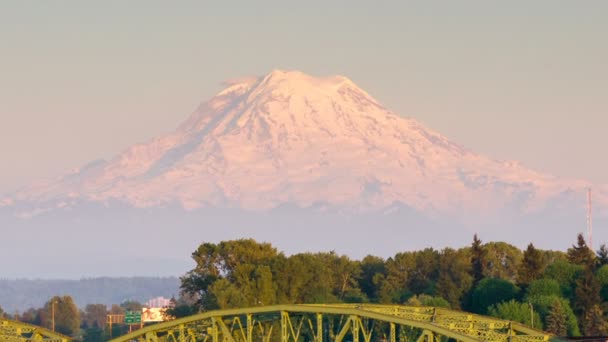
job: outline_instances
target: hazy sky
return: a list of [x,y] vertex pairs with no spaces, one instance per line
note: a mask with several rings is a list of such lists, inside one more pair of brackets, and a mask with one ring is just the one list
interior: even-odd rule
[[94,159],[111,157],[126,147],[174,129],[201,102],[220,90],[222,80],[249,75],[262,75],[275,68],[300,70],[314,75],[344,74],[396,112],[414,117],[464,146],[498,159],[518,159],[528,166],[559,175],[608,183],[608,133],[608,1],[391,1],[248,1],[206,5],[201,1],[51,1],[3,0],[0,6],[0,191],[8,191],[40,177],[57,175]]

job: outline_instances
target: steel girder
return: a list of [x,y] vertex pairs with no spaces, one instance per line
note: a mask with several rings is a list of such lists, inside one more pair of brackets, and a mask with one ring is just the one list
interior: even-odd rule
[[68,342],[72,340],[68,337],[51,331],[38,326],[36,326],[20,322],[0,318],[0,341],[5,342],[28,342],[32,341],[53,342]]
[[443,308],[364,304],[294,304],[211,311],[150,326],[112,340],[114,342],[138,341],[145,342],[250,342],[311,342],[445,342],[449,340],[466,342],[483,341],[510,342],[539,342],[559,339],[554,336],[518,323]]

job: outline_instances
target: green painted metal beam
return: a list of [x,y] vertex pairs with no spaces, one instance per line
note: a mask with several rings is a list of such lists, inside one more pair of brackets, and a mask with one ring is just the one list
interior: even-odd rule
[[28,324],[22,322],[5,319],[0,319],[0,341],[13,342],[27,342],[31,341],[52,342],[69,342],[72,340],[68,337],[63,335],[38,326]]
[[[524,325],[494,318],[441,308],[392,305],[354,304],[301,304],[299,305],[280,305],[211,311],[175,320],[149,326],[112,340],[114,342],[124,342],[133,340],[148,341],[165,341],[168,330],[175,332],[179,326],[181,331],[186,328],[199,331],[199,338],[209,338],[213,342],[253,342],[253,325],[259,325],[261,338],[269,341],[272,331],[272,323],[280,324],[280,334],[281,342],[299,342],[304,321],[306,318],[310,327],[316,325],[317,329],[310,328],[311,337],[321,342],[323,337],[323,321],[325,317],[347,317],[346,322],[341,326],[335,340],[325,342],[337,342],[349,335],[353,341],[358,341],[360,336],[366,341],[371,341],[374,329],[368,329],[361,323],[363,319],[383,323],[389,330],[389,342],[396,341],[397,328],[415,329],[419,338],[432,342],[441,336],[464,342],[483,341],[503,341],[540,342],[558,339],[544,332],[530,328]],[[244,328],[240,317],[246,317],[246,326]],[[225,323],[232,322],[232,329]],[[240,334],[235,333],[240,328]]]

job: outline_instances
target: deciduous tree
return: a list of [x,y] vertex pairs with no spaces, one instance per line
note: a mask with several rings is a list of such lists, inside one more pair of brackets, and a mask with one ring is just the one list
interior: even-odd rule
[[530,303],[522,303],[515,300],[509,300],[511,301],[502,302],[491,306],[488,312],[489,315],[503,319],[519,322],[530,326],[533,322],[533,327],[540,329],[543,329],[541,318],[538,312],[534,312],[531,310]]
[[470,290],[473,283],[473,278],[470,273],[471,268],[470,257],[467,251],[463,249],[457,251],[450,248],[446,248],[441,251],[439,258],[439,263],[438,267],[439,271],[438,278],[435,289],[435,293],[439,296],[446,299],[450,304],[452,308],[460,308],[463,297]]
[[55,296],[46,303],[43,310],[44,313],[41,318],[41,325],[52,330],[52,322],[54,317],[55,327],[56,331],[69,336],[76,334],[79,330],[80,326],[80,313],[71,296]]
[[485,278],[479,282],[477,286],[474,289],[471,296],[471,311],[482,314],[486,314],[491,306],[496,304],[516,298],[519,289],[512,283],[506,280],[495,278]]

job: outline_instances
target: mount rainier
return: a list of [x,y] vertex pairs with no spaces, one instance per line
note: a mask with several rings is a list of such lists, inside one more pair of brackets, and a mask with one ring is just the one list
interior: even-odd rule
[[12,238],[0,240],[0,257],[27,254],[9,275],[22,276],[57,271],[53,265],[69,265],[69,276],[93,271],[97,274],[121,274],[126,266],[121,260],[129,258],[142,274],[177,273],[188,269],[187,257],[201,241],[248,237],[269,241],[287,252],[333,250],[356,257],[372,254],[386,256],[411,248],[467,245],[476,231],[485,240],[500,239],[522,247],[530,241],[544,248],[566,249],[585,228],[585,191],[592,186],[597,228],[605,222],[608,188],[582,180],[562,179],[531,170],[514,161],[499,161],[478,154],[450,140],[413,119],[391,112],[345,76],[316,78],[300,72],[276,70],[265,76],[232,81],[228,87],[203,104],[172,133],[131,147],[110,160],[93,162],[56,179],[42,181],[0,198],[0,223]]

